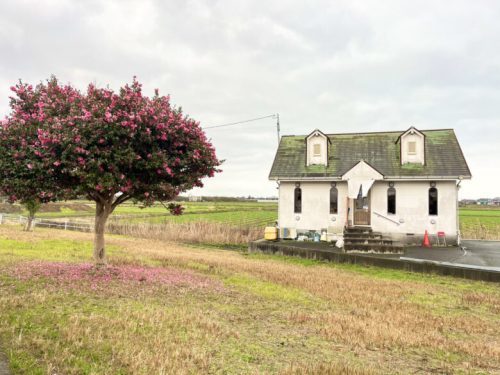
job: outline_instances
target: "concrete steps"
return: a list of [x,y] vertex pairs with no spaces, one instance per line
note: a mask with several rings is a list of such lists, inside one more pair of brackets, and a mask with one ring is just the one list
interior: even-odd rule
[[396,244],[391,238],[384,238],[382,234],[377,232],[373,232],[372,228],[368,227],[349,227],[344,229],[344,250],[347,252],[359,252],[382,253],[403,253],[404,249],[402,245]]

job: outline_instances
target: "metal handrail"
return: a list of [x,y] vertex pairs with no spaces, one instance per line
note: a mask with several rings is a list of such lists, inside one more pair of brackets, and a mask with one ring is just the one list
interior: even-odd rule
[[400,224],[400,222],[394,220],[381,214],[374,211],[373,212],[373,213],[380,217],[381,217],[399,226]]

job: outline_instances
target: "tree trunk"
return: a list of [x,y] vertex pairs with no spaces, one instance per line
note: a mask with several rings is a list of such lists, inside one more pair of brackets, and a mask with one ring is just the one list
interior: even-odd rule
[[33,230],[33,224],[35,213],[33,212],[29,212],[26,225],[25,227],[25,231],[29,231],[28,232]]
[[106,203],[96,202],[95,226],[94,235],[94,259],[96,267],[106,266],[107,261],[106,257],[105,248],[105,243],[104,234],[106,222],[108,218],[112,211],[112,207],[111,203]]

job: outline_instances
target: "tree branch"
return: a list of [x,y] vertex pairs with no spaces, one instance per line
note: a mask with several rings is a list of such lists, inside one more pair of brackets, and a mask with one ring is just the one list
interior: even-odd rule
[[170,211],[170,210],[167,205],[164,205],[166,204],[162,201],[159,201],[164,207],[165,208]]
[[102,197],[102,195],[96,192],[88,192],[87,195],[92,199],[97,202],[104,204],[106,203],[106,199]]
[[113,210],[120,204],[132,198],[130,196],[126,194],[123,194],[121,195],[115,199],[115,200],[112,204],[112,206],[111,206]]

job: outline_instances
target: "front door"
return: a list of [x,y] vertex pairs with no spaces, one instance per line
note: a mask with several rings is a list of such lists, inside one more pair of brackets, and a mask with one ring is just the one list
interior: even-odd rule
[[371,215],[370,208],[370,192],[367,197],[362,197],[361,193],[354,201],[354,225],[370,225],[370,219]]

